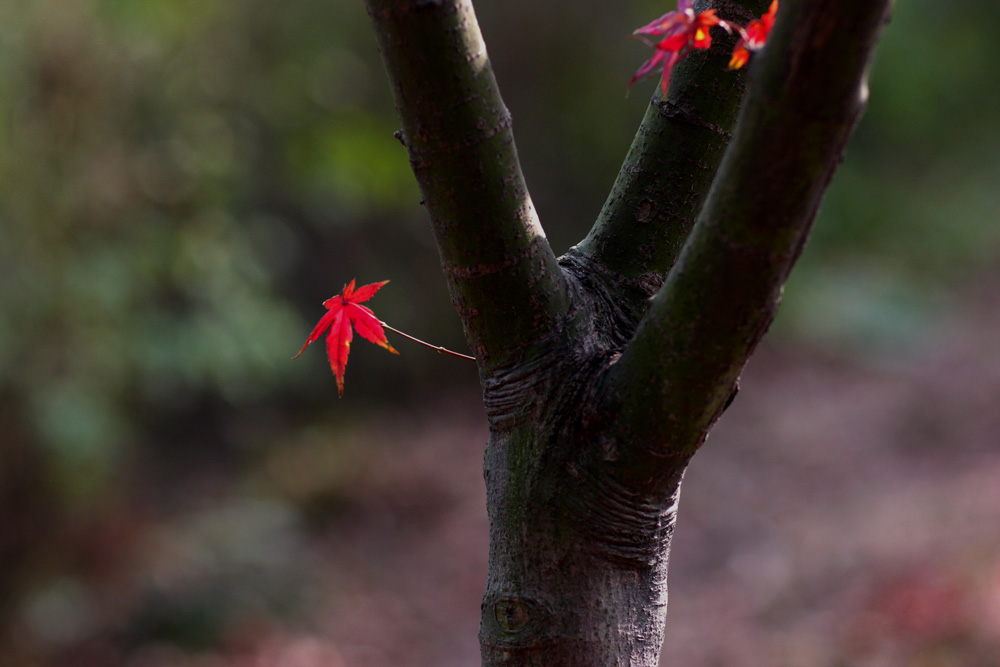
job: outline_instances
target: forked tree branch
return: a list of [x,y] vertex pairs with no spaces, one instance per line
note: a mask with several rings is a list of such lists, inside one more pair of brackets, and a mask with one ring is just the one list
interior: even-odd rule
[[[507,111],[499,97],[469,0],[367,0],[396,99],[412,164],[428,206],[450,289],[480,363],[491,433],[484,459],[491,546],[480,638],[484,665],[656,665],[665,621],[667,562],[680,482],[686,463],[721,410],[746,359],[773,318],[782,284],[801,250],[825,188],[863,108],[865,71],[893,0],[783,0],[771,41],[752,66],[747,96],[730,140],[726,127],[739,94],[739,80],[724,70],[724,56],[701,63],[692,55],[688,73],[678,71],[674,99],[652,107],[607,205],[588,239],[559,267],[539,226],[518,165]],[[618,309],[621,290],[606,289],[609,275],[614,287],[648,286],[647,273],[667,276],[644,316],[645,296],[629,297],[629,309]],[[762,11],[765,0],[715,0],[713,7]],[[719,154],[728,142],[725,155],[706,194]]]
[[628,348],[609,374],[610,386],[619,398],[625,423],[630,424],[637,441],[653,443],[659,454],[689,455],[700,443],[724,405],[745,362],[775,315],[783,283],[802,249],[825,190],[867,101],[867,73],[877,39],[890,16],[893,0],[782,0],[775,28],[752,73],[748,91],[733,138],[691,236]]

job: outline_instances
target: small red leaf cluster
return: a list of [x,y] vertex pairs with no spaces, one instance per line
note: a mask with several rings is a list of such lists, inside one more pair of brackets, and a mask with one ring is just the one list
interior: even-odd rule
[[738,69],[745,65],[749,59],[750,52],[758,50],[764,46],[774,23],[778,5],[778,0],[773,0],[768,11],[761,18],[751,21],[741,32],[741,38],[734,48],[729,65],[729,69]]
[[394,354],[399,354],[388,342],[382,323],[370,309],[360,304],[372,298],[387,281],[366,285],[355,290],[355,281],[353,280],[344,287],[340,295],[328,299],[323,304],[328,310],[316,326],[295,358],[299,356],[329,328],[327,340],[327,351],[332,370],[336,378],[339,395],[343,396],[344,376],[354,330],[367,340],[384,348]]
[[[636,30],[633,34],[653,48],[655,54],[638,69],[629,82],[629,87],[637,80],[655,72],[658,68],[662,68],[661,81],[662,95],[666,96],[672,68],[694,49],[708,49],[711,45],[711,28],[717,26],[729,32],[737,31],[741,38],[734,49],[729,69],[739,69],[748,61],[750,53],[763,47],[773,24],[779,0],[773,0],[767,13],[758,20],[754,20],[744,28],[717,17],[714,8],[695,14],[692,5],[693,0],[678,0],[678,10],[669,12],[647,25]],[[647,37],[658,38],[656,42],[649,41]]]

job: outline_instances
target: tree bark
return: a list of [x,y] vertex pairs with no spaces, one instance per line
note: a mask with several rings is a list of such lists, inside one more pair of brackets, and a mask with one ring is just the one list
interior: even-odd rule
[[[801,250],[824,191],[864,106],[866,70],[879,33],[889,16],[892,0],[783,0],[769,45],[755,57],[744,104],[744,78],[723,69],[731,43],[719,38],[710,53],[689,56],[676,71],[668,99],[654,97],[609,197],[589,235],[562,259],[554,257],[533,209],[517,159],[509,114],[499,96],[470,0],[366,0],[402,119],[404,142],[428,208],[453,302],[477,357],[490,430],[484,465],[490,526],[490,559],[480,632],[483,665],[566,667],[657,664],[665,624],[669,549],[684,469],[733,394],[738,374],[774,316],[782,285]],[[767,1],[698,3],[742,24],[763,12]]]

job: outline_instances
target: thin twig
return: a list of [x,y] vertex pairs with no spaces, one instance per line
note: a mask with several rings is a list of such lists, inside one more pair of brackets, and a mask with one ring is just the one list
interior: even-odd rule
[[436,346],[414,337],[396,329],[383,322],[379,323],[385,328],[401,336],[426,347],[436,350],[439,354],[446,354],[473,361],[476,361],[475,357],[459,353],[440,346]]

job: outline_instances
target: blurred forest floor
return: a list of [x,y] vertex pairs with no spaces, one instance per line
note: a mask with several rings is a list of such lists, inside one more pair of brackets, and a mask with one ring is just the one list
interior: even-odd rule
[[[670,574],[670,606],[664,663],[689,667],[947,665],[985,667],[1000,664],[1000,355],[1000,281],[994,281],[942,318],[936,337],[916,355],[873,363],[769,340],[743,375],[741,393],[694,461],[686,479]],[[335,445],[320,436],[260,458],[242,480],[213,478],[189,496],[190,505],[152,522],[124,502],[76,536],[76,549],[102,564],[80,582],[57,585],[35,597],[7,627],[0,646],[0,663],[8,667],[61,666],[457,667],[478,664],[479,605],[486,572],[487,529],[480,462],[487,433],[477,390],[431,399],[421,407],[362,419]]]

